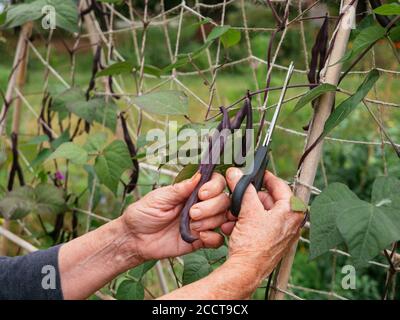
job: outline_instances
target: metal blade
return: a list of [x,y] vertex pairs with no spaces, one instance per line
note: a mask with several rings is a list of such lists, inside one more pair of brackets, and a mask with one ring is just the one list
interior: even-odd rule
[[293,62],[291,62],[290,66],[289,66],[285,81],[283,86],[279,100],[277,106],[266,135],[262,146],[266,146],[270,144],[273,132],[276,125],[277,121],[281,108],[289,82],[292,75],[293,74],[294,66]]

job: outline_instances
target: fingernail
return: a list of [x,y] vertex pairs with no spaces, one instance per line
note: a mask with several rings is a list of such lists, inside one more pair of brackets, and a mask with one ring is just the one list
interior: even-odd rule
[[204,241],[208,236],[207,232],[200,232],[199,237],[200,235],[200,239],[201,237]]
[[201,197],[203,198],[207,198],[209,194],[210,193],[206,190],[205,190],[201,192]]
[[228,178],[230,179],[234,179],[238,176],[240,175],[240,170],[236,168],[231,168],[228,173]]
[[195,219],[200,217],[201,216],[201,212],[200,210],[196,208],[192,208],[190,211],[190,215],[192,219]]
[[193,230],[199,230],[201,227],[203,223],[199,221],[195,222],[194,221],[191,225],[191,226]]
[[201,174],[198,172],[196,172],[192,177],[190,180],[193,181],[197,179],[197,177]]

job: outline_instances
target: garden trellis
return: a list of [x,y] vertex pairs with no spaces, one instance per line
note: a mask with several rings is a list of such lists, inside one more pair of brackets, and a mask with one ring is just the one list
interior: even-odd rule
[[[17,136],[20,131],[20,113],[28,113],[39,122],[43,131],[47,130],[57,139],[62,133],[50,126],[30,101],[30,93],[24,90],[28,60],[32,55],[42,63],[44,71],[43,93],[48,91],[50,77],[67,89],[73,88],[76,71],[76,57],[81,42],[88,38],[94,56],[98,55],[98,65],[105,71],[116,62],[126,62],[123,54],[118,50],[118,34],[129,33],[131,37],[136,61],[129,61],[131,69],[135,68],[135,91],[128,87],[121,75],[113,76],[110,82],[106,76],[96,78],[96,89],[93,94],[109,101],[119,97],[124,110],[128,117],[128,131],[136,142],[140,137],[143,123],[149,123],[164,128],[168,126],[169,117],[155,115],[138,107],[135,97],[155,92],[161,88],[168,88],[182,91],[199,106],[203,108],[206,120],[215,117],[220,105],[232,105],[236,101],[228,101],[224,96],[224,91],[219,88],[218,77],[226,70],[240,66],[250,66],[246,72],[250,73],[253,91],[264,93],[265,82],[269,89],[263,101],[263,94],[255,94],[255,111],[262,113],[274,107],[268,96],[272,90],[271,77],[288,67],[279,63],[279,58],[288,33],[293,27],[299,33],[299,52],[305,69],[295,68],[295,74],[306,76],[310,68],[310,49],[307,44],[304,25],[309,22],[304,16],[322,1],[311,2],[305,7],[301,1],[261,1],[227,0],[212,4],[195,1],[183,1],[168,10],[163,0],[152,13],[149,8],[152,2],[145,0],[142,10],[137,10],[130,0],[126,2],[129,14],[122,14],[112,0],[99,2],[101,9],[106,13],[105,24],[102,28],[93,11],[88,11],[91,2],[83,0],[78,3],[80,12],[88,12],[79,22],[73,37],[74,45],[68,49],[71,58],[70,77],[63,76],[51,62],[53,31],[46,33],[46,50],[42,53],[30,36],[35,27],[32,22],[26,22],[20,30],[18,44],[0,119],[11,114],[6,109],[14,109],[12,130]],[[371,119],[377,123],[378,137],[373,141],[338,138],[328,136],[323,139],[329,143],[356,144],[366,146],[382,146],[382,163],[386,174],[387,169],[385,145],[397,150],[400,146],[394,142],[382,121],[384,112],[396,112],[400,104],[393,101],[384,101],[375,93],[375,98],[365,97],[363,103],[371,115]],[[310,292],[323,297],[347,299],[335,292],[333,285],[330,291],[302,287],[290,282],[290,272],[297,247],[293,247],[278,267],[272,280],[270,298],[281,299],[287,296],[294,299],[302,299],[295,292]],[[290,182],[297,196],[308,204],[310,193],[317,195],[322,191],[313,184],[318,167],[324,172],[324,158],[320,156],[322,142],[305,157],[301,167]],[[325,122],[330,115],[335,92],[324,92],[315,111],[312,124],[307,132],[285,127],[284,122],[276,128],[289,138],[305,139],[305,151],[323,132]],[[336,85],[342,72],[340,64],[336,64],[345,54],[351,29],[344,28],[344,17],[331,34],[331,52],[324,69],[325,74],[323,82]],[[182,55],[181,51],[184,22],[189,19],[197,19],[201,40],[205,46],[203,52],[209,67],[199,69],[191,55]],[[153,45],[149,31],[152,27],[162,29],[167,53],[172,67],[169,72],[157,74],[158,70],[146,70],[146,52]],[[215,52],[209,49],[207,26],[224,28],[235,34],[240,33],[242,37],[241,57],[229,61],[224,54],[224,41],[218,36],[212,45],[216,47]],[[278,10],[289,17],[295,12],[294,18],[283,19],[278,27],[249,27],[248,6],[258,6],[263,10]],[[268,57],[260,57],[253,53],[251,35],[270,33],[275,37]],[[92,219],[105,222],[110,220],[93,211],[93,202],[98,178],[94,177],[94,181],[86,208],[73,207],[75,211],[87,216],[85,230],[89,230]],[[166,293],[169,289],[165,278],[170,277],[179,284],[172,261],[162,261],[155,265],[162,292]],[[399,76],[400,70],[376,67],[375,50],[371,48],[371,69],[352,71],[348,74],[365,76],[375,69],[379,71],[382,77],[395,79]],[[394,245],[392,250],[383,251],[389,256],[389,262],[369,261],[370,265],[387,270],[389,276],[398,271],[400,258]],[[152,172],[175,178],[181,169],[179,164],[161,168],[139,160],[141,173]],[[0,229],[0,234],[29,252],[35,249],[21,238],[7,230],[9,226],[8,220]],[[200,94],[186,84],[186,78],[197,77],[199,83],[206,83],[207,95]],[[230,26],[226,24],[227,10],[233,7],[240,13],[241,24]],[[18,143],[5,133],[5,120],[0,127],[3,151]],[[356,12],[348,9],[357,6],[357,1],[344,0],[342,4],[343,12],[349,20]],[[33,172],[32,164],[20,149],[17,154],[23,166]],[[332,247],[332,264],[336,264],[336,255],[350,256],[347,252]],[[193,66],[194,71],[180,71],[179,59],[186,59],[186,63]],[[18,219],[18,223],[26,235],[32,234],[23,219]],[[339,85],[337,92],[349,97],[355,93]],[[306,92],[291,97],[289,90],[285,104],[305,96]],[[218,18],[211,18],[202,14],[204,10],[221,13]],[[256,72],[261,68],[267,69],[265,78],[260,81]],[[274,156],[279,157],[272,152],[271,157],[272,170],[278,174]],[[307,245],[311,241],[303,236],[299,240]],[[122,139],[121,129],[116,129],[116,137]],[[394,60],[400,58],[393,47]],[[331,20],[337,21],[341,16],[331,16]],[[116,22],[125,25],[117,28]],[[35,245],[40,245],[40,241],[35,240]],[[179,258],[178,265],[184,261]],[[304,228],[309,229],[310,222]]]

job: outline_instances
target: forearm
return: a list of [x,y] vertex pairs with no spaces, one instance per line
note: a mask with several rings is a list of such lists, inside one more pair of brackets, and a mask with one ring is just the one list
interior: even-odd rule
[[63,245],[60,250],[59,255],[59,268],[64,299],[85,299],[113,279],[119,274],[129,269],[134,267],[142,262],[138,257],[136,247],[129,230],[127,230],[121,219],[117,219],[97,229]]
[[271,272],[273,266],[268,266],[267,269],[262,269],[255,263],[249,263],[241,259],[229,259],[220,267],[206,277],[196,282],[190,284],[161,297],[160,299],[181,300],[179,299],[196,300],[227,300],[248,299],[255,290],[266,275]]

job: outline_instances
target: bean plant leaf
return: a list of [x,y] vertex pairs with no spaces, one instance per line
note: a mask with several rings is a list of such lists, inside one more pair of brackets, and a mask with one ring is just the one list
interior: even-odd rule
[[224,25],[226,26],[218,26],[214,27],[208,36],[206,40],[206,42],[211,42],[221,37],[228,32],[231,28],[229,25]]
[[351,48],[339,62],[344,62],[349,61],[361,54],[363,50],[385,36],[385,29],[379,25],[374,25],[364,29],[358,34],[353,43]]
[[134,103],[139,107],[144,110],[149,112],[158,114],[163,115],[186,115],[188,112],[188,99],[185,93],[181,91],[169,90],[167,91],[160,91],[146,94],[133,98]]
[[310,259],[314,259],[338,245],[342,243],[343,239],[339,231],[336,226],[336,219],[344,207],[347,207],[347,202],[357,200],[358,198],[346,185],[339,183],[332,183],[319,195],[315,199],[312,203],[310,209],[310,217],[311,221],[310,228]]
[[323,83],[325,84],[321,84],[307,92],[306,94],[299,99],[294,108],[292,111],[292,113],[296,112],[315,99],[319,97],[325,93],[328,92],[336,91],[336,86],[332,85],[333,84]]
[[88,137],[83,147],[88,153],[92,153],[101,151],[106,143],[107,141],[107,134],[104,132],[96,132],[98,133],[90,134]]
[[308,208],[308,206],[299,198],[295,196],[292,196],[290,199],[291,210],[295,212],[303,212],[303,213],[307,212]]
[[57,27],[72,32],[78,32],[78,11],[76,3],[71,0],[36,0],[31,2],[12,5],[7,9],[7,16],[4,25],[5,28],[12,28],[23,25],[28,22],[37,20],[48,13],[45,9],[47,5],[53,7],[55,12],[55,22]]
[[157,260],[150,260],[132,269],[128,272],[129,276],[130,276],[140,281],[146,273],[154,267],[157,262]]
[[213,270],[209,262],[205,256],[197,253],[194,253],[183,256],[184,263],[183,280],[183,286],[196,281],[210,274]]
[[116,295],[117,300],[143,300],[144,298],[144,288],[141,282],[136,281],[132,280],[125,280],[119,284]]
[[371,203],[386,213],[386,215],[390,217],[394,224],[397,229],[400,230],[400,197],[399,193],[400,187],[400,180],[394,177],[386,176],[384,177],[378,177],[374,182],[373,186],[371,199]]
[[134,64],[128,61],[125,61],[121,62],[117,62],[109,66],[96,74],[96,77],[107,76],[114,76],[116,75],[130,73],[134,68]]
[[4,28],[13,28],[24,24],[30,21],[34,21],[38,19],[43,15],[41,11],[44,4],[45,3],[41,0],[37,1],[34,1],[30,3],[22,3],[9,6],[7,10],[7,15],[6,20],[4,24]]
[[344,185],[337,183],[331,184],[315,199],[311,206],[311,223],[310,238],[311,242],[310,253],[310,258],[314,258],[345,241],[356,267],[363,267],[391,243],[400,240],[400,197],[398,193],[400,186],[400,180],[393,177],[379,177],[374,181],[371,203],[361,200]]
[[219,266],[224,262],[228,253],[228,249],[226,246],[222,246],[217,249],[202,249],[190,254],[185,255],[183,258],[184,262],[183,281],[184,285],[194,282],[206,276]]
[[336,223],[338,228],[348,247],[353,260],[356,267],[363,267],[382,250],[388,246],[393,242],[400,239],[400,229],[396,228],[394,222],[387,212],[376,206],[367,202],[360,200],[354,200],[346,202],[346,207],[342,207],[342,212],[337,216]]
[[51,6],[55,8],[56,18],[56,26],[62,29],[66,30],[70,32],[75,33],[79,32],[78,23],[78,9],[76,3],[72,0],[45,0],[46,4]]
[[64,91],[55,96],[53,106],[52,105],[53,110],[60,113],[71,112],[91,124],[95,122],[105,126],[114,132],[116,128],[118,107],[116,105],[113,101],[107,101],[103,98],[94,98],[87,101],[84,93],[80,88],[74,87]]
[[175,178],[174,181],[174,183],[178,183],[187,179],[189,179],[198,171],[199,165],[197,164],[189,164],[185,166],[182,169]]
[[33,187],[25,186],[16,189],[8,193],[4,198],[0,200],[0,212],[3,217],[7,219],[18,219],[22,218],[28,214],[33,210],[34,206],[34,200],[35,196]]
[[7,17],[7,13],[6,11],[2,11],[4,12],[0,13],[0,26],[5,23]]
[[61,144],[54,152],[54,153],[47,158],[47,161],[55,159],[61,158],[69,160],[74,163],[79,165],[86,164],[86,163],[88,159],[88,155],[86,150],[80,146],[72,142],[68,142]]
[[120,140],[116,140],[107,146],[103,151],[96,159],[94,168],[97,175],[101,183],[108,187],[115,195],[117,192],[119,180],[124,172],[132,167],[132,163],[128,149],[125,143]]
[[0,200],[0,214],[7,219],[18,219],[22,218],[31,212],[39,214],[56,214],[64,212],[66,209],[66,204],[63,190],[58,188],[53,185],[45,184],[38,184],[35,188],[28,186],[20,187],[6,194],[5,197]]
[[349,115],[365,97],[379,78],[379,72],[374,68],[367,76],[357,90],[356,93],[341,103],[331,114],[325,123],[323,132],[320,138],[321,139],[327,135]]
[[228,31],[224,33],[221,37],[221,41],[226,49],[233,46],[239,43],[241,39],[241,33],[239,30],[233,29],[229,29]]
[[388,3],[390,4],[385,4],[378,7],[373,10],[374,12],[375,13],[381,15],[400,15],[400,4],[396,3]]

